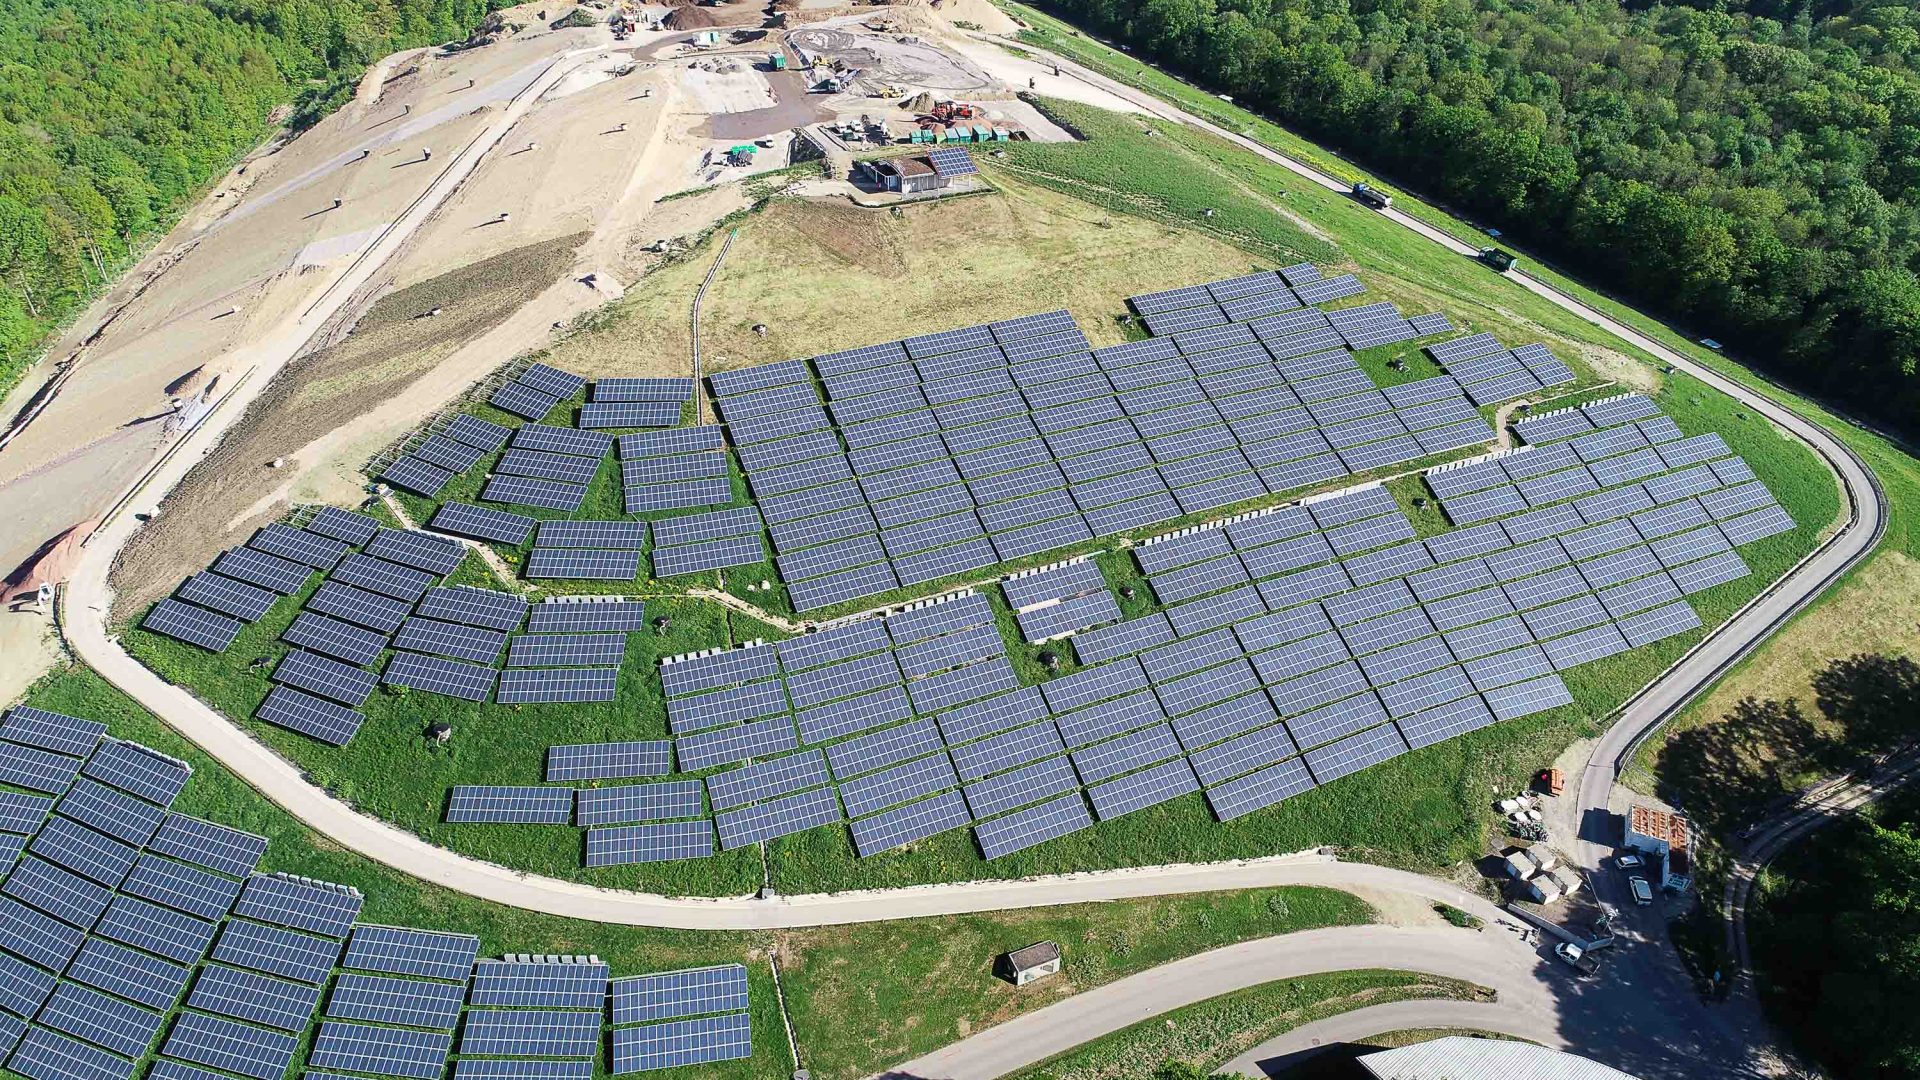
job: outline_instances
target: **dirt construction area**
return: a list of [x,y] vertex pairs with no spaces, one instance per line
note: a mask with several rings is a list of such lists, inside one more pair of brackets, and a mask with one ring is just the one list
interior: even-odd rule
[[[839,20],[821,26],[796,30],[789,34],[789,43],[804,56],[824,58],[861,71],[860,82],[869,87],[887,86],[906,87],[957,95],[980,95],[984,92],[1005,92],[992,76],[971,62],[935,44],[912,37],[850,32],[839,26],[849,20]],[[857,23],[859,15],[848,18]]]
[[[981,0],[948,0],[943,7],[882,7],[713,49],[694,30],[644,30],[618,42],[604,24],[552,32],[532,5],[503,11],[509,30],[480,48],[399,53],[371,67],[353,101],[305,132],[279,134],[231,172],[115,290],[88,312],[7,404],[10,416],[57,373],[58,395],[0,451],[0,568],[10,571],[55,534],[108,510],[195,417],[232,392],[242,420],[177,489],[115,571],[123,614],[165,592],[257,525],[299,502],[355,503],[365,494],[365,462],[515,357],[557,346],[553,359],[592,375],[684,374],[688,369],[687,310],[712,249],[685,250],[769,190],[745,183],[786,164],[793,130],[851,108],[855,115],[921,94],[969,100],[1043,138],[1063,137],[1014,95],[1004,52],[953,26],[952,19],[1008,30]],[[744,221],[739,242],[706,302],[709,371],[883,338],[914,322],[946,325],[1019,313],[1035,295],[1058,296],[1096,334],[1111,337],[1115,298],[1155,285],[1186,264],[1195,278],[1248,260],[1213,242],[1109,215],[1055,195],[1011,185],[1006,192],[892,213],[860,210],[839,199],[781,199]],[[323,303],[341,307],[304,348],[289,333]],[[814,80],[858,68],[865,76],[837,94],[811,93]],[[725,149],[744,140],[762,147],[750,169],[721,165]],[[473,145],[485,147],[454,184],[436,184]],[[37,636],[24,631],[0,636],[10,660],[29,651],[8,644]],[[791,67],[776,71],[765,57],[777,48]],[[869,95],[876,86],[902,95],[884,104]],[[611,317],[584,319],[611,303]]]

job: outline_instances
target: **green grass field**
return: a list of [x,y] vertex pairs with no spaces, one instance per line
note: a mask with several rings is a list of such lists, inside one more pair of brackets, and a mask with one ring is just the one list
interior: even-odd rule
[[1272,982],[1200,1002],[1131,1026],[1012,1075],[1015,1080],[1135,1080],[1152,1076],[1169,1064],[1192,1066],[1200,1076],[1267,1040],[1299,1026],[1354,1009],[1397,1001],[1425,999],[1472,999],[1489,993],[1459,981],[1395,971],[1355,970]]
[[[1196,205],[1239,208],[1212,219],[1255,251],[1297,251],[1303,235],[1331,236],[1370,289],[1357,303],[1388,297],[1409,313],[1445,310],[1462,329],[1492,331],[1508,342],[1544,341],[1582,375],[1565,404],[1645,385],[1688,434],[1715,430],[1749,461],[1801,527],[1742,550],[1755,574],[1700,595],[1696,603],[1711,628],[1810,549],[1839,512],[1838,494],[1815,456],[1725,398],[1682,376],[1665,375],[1602,333],[1483,267],[1445,252],[1349,201],[1205,133],[1061,102],[1044,104],[1089,138],[1076,144],[1009,144],[1004,161],[985,167],[1117,213],[1142,212],[1171,222]],[[818,830],[769,844],[771,881],[785,892],[873,887],[1194,860],[1239,858],[1332,844],[1372,859],[1424,867],[1447,865],[1482,853],[1484,805],[1491,793],[1519,782],[1576,736],[1595,732],[1614,708],[1697,640],[1699,631],[1572,671],[1573,707],[1501,725],[1403,758],[1224,826],[1193,795],[992,863],[982,862],[967,831],[951,833],[873,859],[857,860],[843,830]],[[601,707],[471,707],[431,695],[375,693],[364,732],[346,750],[332,750],[247,720],[268,685],[249,665],[281,654],[275,637],[292,616],[290,603],[247,633],[230,653],[217,658],[133,629],[125,637],[136,655],[243,723],[341,797],[446,846],[520,869],[605,884],[682,894],[739,894],[760,885],[759,861],[745,852],[682,864],[588,871],[580,866],[580,835],[565,827],[448,826],[439,822],[447,788],[458,783],[537,783],[546,747],[555,743],[659,737],[664,731],[654,666],[659,656],[777,633],[710,603],[667,595],[657,602],[675,621],[665,638],[635,635],[617,701]],[[1122,607],[1132,616],[1157,609],[1129,554],[1110,551],[1097,557],[1112,584],[1136,589]],[[1404,345],[1369,351],[1362,359],[1378,378],[1422,377],[1429,362]],[[1389,485],[1424,535],[1446,527],[1416,479]],[[1028,683],[1050,677],[1034,647],[1020,644],[1004,609],[1000,616],[1017,670]],[[605,469],[581,516],[618,516],[617,477]],[[822,615],[936,594],[966,577],[849,604]],[[451,749],[429,747],[419,734],[436,718],[455,724]],[[1283,500],[1271,497],[1146,531],[1155,533]],[[1110,540],[1012,563],[1015,569],[1114,545]],[[731,577],[727,588],[757,604],[767,596],[741,588],[761,574]],[[682,587],[648,582],[611,591],[664,594]],[[479,470],[452,485],[446,497],[470,497]],[[1055,647],[1062,673],[1073,667],[1071,648]],[[411,499],[409,511],[424,519],[432,505]],[[1114,169],[1118,159],[1154,167]]]
[[[1366,923],[1372,916],[1366,904],[1347,894],[1308,887],[1171,897],[833,928],[780,937],[780,961],[790,989],[790,1013],[797,1035],[809,1049],[804,1064],[821,1080],[855,1080],[872,1072],[877,1063],[905,1061],[933,1051],[975,1032],[1092,988],[1194,953],[1243,941],[1317,927]],[[994,974],[994,958],[1040,940],[1062,945],[1063,974],[1018,989]],[[863,1017],[857,1038],[846,1030],[851,1016]]]

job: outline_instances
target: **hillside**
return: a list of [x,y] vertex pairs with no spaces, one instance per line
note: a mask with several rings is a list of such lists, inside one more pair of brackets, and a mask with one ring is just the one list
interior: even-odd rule
[[89,299],[152,234],[163,230],[202,187],[265,136],[282,114],[298,123],[337,104],[369,62],[398,49],[463,37],[493,5],[487,0],[202,0],[0,0],[0,392],[13,385],[48,330]]
[[1811,390],[1912,431],[1920,411],[1920,106],[1920,14],[1909,4],[1864,0],[1803,5],[1760,0],[1645,7],[1601,0],[1560,3],[1497,3],[1468,0],[1357,0],[1336,6],[1309,0],[1058,0],[1049,10],[1338,148],[1568,263],[1572,270],[1718,337]]

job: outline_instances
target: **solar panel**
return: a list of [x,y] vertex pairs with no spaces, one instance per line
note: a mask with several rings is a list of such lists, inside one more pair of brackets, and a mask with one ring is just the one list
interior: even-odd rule
[[779,753],[796,747],[797,741],[791,720],[784,716],[681,737],[677,742],[682,771],[693,772],[716,766]]
[[187,1003],[189,1007],[213,1014],[294,1032],[303,1032],[313,1016],[320,997],[320,987],[288,982],[217,965],[207,965],[202,969]]
[[169,599],[163,599],[154,605],[141,620],[142,628],[217,652],[224,652],[247,625],[236,619]]
[[279,874],[249,876],[233,911],[234,915],[332,937],[344,937],[360,910],[362,899],[358,889]]
[[954,745],[1000,732],[1043,718],[1048,714],[1046,704],[1037,688],[1028,687],[994,695],[943,714],[938,720],[945,741]]
[[890,642],[884,626],[879,620],[866,620],[820,630],[781,642],[776,647],[781,660],[790,673],[840,661],[886,648]]
[[535,520],[529,517],[463,503],[449,502],[441,506],[430,522],[430,528],[476,539],[515,545],[522,544],[535,525]]
[[1548,675],[1535,679],[1488,691],[1485,696],[1488,705],[1495,718],[1502,720],[1512,719],[1572,703],[1573,698],[1558,675]]
[[88,779],[79,779],[60,802],[57,809],[64,816],[136,847],[146,845],[159,826],[166,813],[158,807]]
[[708,776],[705,781],[713,810],[722,811],[780,796],[829,782],[825,759],[817,749],[763,761],[737,769]]
[[[368,516],[329,506],[321,506],[304,526],[308,531],[342,541],[354,546],[359,546],[370,540],[379,527],[377,520]],[[449,428],[450,436],[453,429]]]
[[612,980],[612,1019],[615,1026],[734,1011],[748,1008],[747,974],[744,965],[731,964]]
[[129,1080],[136,1066],[131,1061],[72,1039],[43,1027],[35,1026],[27,1030],[8,1061],[8,1070],[31,1080]]
[[139,853],[136,847],[106,836],[66,818],[54,818],[34,837],[27,850],[64,869],[76,872],[109,888],[118,886],[132,867]]
[[336,981],[329,999],[326,1014],[330,1019],[357,1020],[437,1030],[451,1030],[456,1026],[465,994],[464,985],[356,974],[342,974]]
[[625,632],[643,629],[646,624],[644,601],[616,598],[591,597],[574,599],[551,599],[530,607],[527,633],[587,632]]
[[508,636],[502,632],[429,619],[416,616],[404,622],[393,640],[393,647],[472,661],[489,666],[499,656]]
[[694,545],[656,548],[652,557],[654,573],[656,577],[667,577],[766,561],[767,553],[759,535],[745,535]]
[[1745,577],[1752,571],[1735,551],[1722,551],[1699,561],[1680,566],[1671,571],[1672,578],[1685,595],[1691,595],[1722,584]]
[[750,720],[787,711],[787,696],[778,682],[764,681],[691,697],[668,699],[667,710],[669,727],[675,734],[684,735],[740,721]]
[[649,863],[712,856],[714,849],[715,836],[713,823],[705,819],[699,820],[589,829],[586,842],[586,865],[590,867]]
[[1402,735],[1413,749],[1419,749],[1492,724],[1496,719],[1478,697],[1467,697],[1395,722]]
[[190,576],[176,594],[177,598],[246,622],[253,622],[264,616],[278,597],[270,591],[204,571]]
[[398,458],[383,469],[377,478],[386,483],[431,498],[437,496],[456,475],[449,470],[419,457],[409,455]]
[[834,744],[825,749],[835,778],[840,779],[889,767],[902,761],[938,750],[942,744],[933,720],[923,718],[901,725],[876,731]]
[[247,542],[250,548],[324,571],[331,569],[350,549],[346,543],[279,523],[273,523],[262,528]]
[[549,783],[599,779],[663,776],[672,772],[672,746],[668,740],[562,745],[549,748],[545,778]]
[[822,787],[742,809],[715,814],[715,824],[723,850],[731,850],[750,844],[789,835],[843,819],[834,788]]
[[1734,545],[1743,545],[1771,536],[1790,531],[1796,527],[1791,517],[1777,504],[1722,521],[1719,526],[1728,540]]
[[243,876],[251,872],[264,854],[268,843],[266,838],[177,813],[167,815],[148,845],[149,849],[193,864],[235,876]]
[[626,402],[593,402],[584,404],[579,410],[577,421],[580,427],[586,429],[637,428],[643,427],[669,428],[680,423],[683,403],[679,401],[650,400]]
[[483,500],[548,509],[571,513],[578,509],[584,501],[587,489],[585,484],[560,482],[509,475],[496,475],[488,480],[480,495]]
[[108,725],[26,705],[17,705],[0,717],[0,741],[76,756],[84,756],[92,752],[107,730]]
[[608,788],[582,789],[577,794],[576,824],[587,826],[652,821],[698,815],[704,811],[703,785],[696,779]]
[[601,1018],[595,1013],[550,1010],[534,1011],[476,1010],[468,1013],[460,1035],[460,1052],[464,1055],[500,1055],[583,1058],[594,1056],[597,1051]]
[[82,769],[83,774],[129,793],[162,805],[170,803],[181,791],[193,769],[186,763],[137,744],[109,738],[105,740]]
[[410,610],[409,603],[348,585],[330,581],[323,584],[307,601],[307,610],[332,615],[386,633],[392,633],[407,616]]
[[464,981],[471,972],[479,945],[478,938],[471,935],[439,933],[407,928],[361,925],[354,928],[341,966],[355,970]]
[[726,1060],[752,1057],[749,1013],[734,1014],[649,1025],[616,1028],[613,1033],[611,1074],[617,1075]]
[[81,764],[77,759],[36,748],[16,744],[0,746],[0,782],[34,791],[57,795],[64,793],[71,784]]
[[[801,358],[745,368],[712,373],[708,377],[708,381],[715,394],[725,396],[808,379],[811,373],[807,362]],[[897,352],[898,346],[893,344],[893,349]],[[876,347],[884,350],[888,346]]]
[[155,958],[98,937],[86,939],[66,973],[68,979],[155,1009],[167,1010],[178,998],[193,969]]
[[0,832],[24,835],[32,835],[42,825],[53,804],[53,800],[49,798],[0,790]]
[[1702,625],[1697,613],[1683,600],[1675,600],[1661,606],[1619,620],[1617,626],[1630,645],[1636,647],[1695,629]]
[[406,653],[396,653],[390,659],[381,677],[386,684],[478,702],[486,700],[493,690],[498,673],[491,667],[437,657]]
[[216,928],[215,923],[165,908],[129,895],[122,895],[115,898],[93,932],[99,936],[130,945],[162,957],[185,964],[199,960],[207,952]]
[[590,1009],[604,1009],[608,988],[608,965],[597,961],[499,960],[480,960],[475,966],[469,1006],[512,1008]]
[[433,1080],[443,1074],[451,1046],[451,1037],[445,1034],[329,1021],[322,1024],[308,1059],[308,1064],[318,1068],[348,1070],[416,1080]]
[[315,738],[330,745],[342,746],[350,741],[364,721],[364,716],[358,712],[289,686],[275,686],[255,713],[259,719]]
[[455,786],[451,791],[445,820],[454,823],[568,824],[572,819],[574,793],[569,789],[526,786]]
[[211,954],[213,959],[261,972],[315,985],[323,983],[337,960],[340,950],[339,942],[272,927],[234,920],[227,922]]
[[329,582],[342,583],[410,603],[416,601],[436,580],[434,575],[363,554],[349,555],[334,572]]
[[454,1080],[593,1080],[595,1062],[571,1060],[525,1060],[468,1058],[455,1061]]
[[313,612],[302,612],[282,634],[282,639],[290,643],[339,660],[354,666],[366,665],[375,659],[387,648],[387,639],[384,635],[355,626],[348,622]]

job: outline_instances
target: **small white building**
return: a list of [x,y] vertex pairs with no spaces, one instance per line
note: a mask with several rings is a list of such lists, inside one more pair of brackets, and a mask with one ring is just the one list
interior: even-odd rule
[[1017,986],[1024,986],[1032,982],[1059,973],[1062,965],[1062,952],[1058,943],[1042,941],[1011,952],[1004,956],[1001,964],[1003,975]]
[[1462,1078],[1517,1077],[1558,1080],[1637,1080],[1631,1075],[1585,1058],[1528,1043],[1463,1036],[1450,1036],[1360,1056],[1356,1062],[1366,1075],[1381,1080],[1458,1080]]

